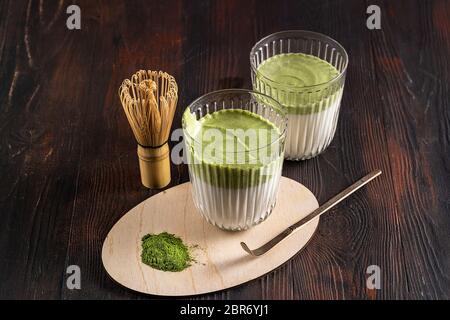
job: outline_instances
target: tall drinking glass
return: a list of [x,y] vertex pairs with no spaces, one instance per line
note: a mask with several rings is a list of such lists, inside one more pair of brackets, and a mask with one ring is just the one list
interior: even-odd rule
[[242,230],[247,229],[265,220],[270,214],[275,205],[284,156],[284,148],[287,120],[280,104],[272,98],[260,93],[238,89],[230,89],[209,93],[199,98],[190,104],[183,115],[182,123],[186,146],[188,165],[194,203],[201,215],[212,224],[225,230]]
[[324,151],[330,144],[334,136],[338,119],[341,100],[344,87],[348,58],[346,51],[338,42],[327,36],[314,32],[293,30],[275,33],[264,38],[257,42],[251,51],[250,56],[253,90],[264,93],[272,97],[282,104],[287,113],[288,123],[285,157],[290,160],[302,160],[312,158]]

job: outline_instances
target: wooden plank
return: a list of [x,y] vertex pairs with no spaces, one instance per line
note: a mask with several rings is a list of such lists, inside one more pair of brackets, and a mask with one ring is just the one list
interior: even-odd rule
[[[63,27],[52,30],[47,29],[53,20],[61,18],[61,8],[54,6],[47,8],[45,17],[39,14],[38,3],[33,1],[4,1],[1,6],[1,79],[0,100],[1,110],[1,190],[0,209],[2,221],[0,225],[0,275],[0,295],[5,298],[60,298],[60,283],[63,276],[70,221],[76,189],[73,182],[77,179],[79,142],[77,138],[80,123],[78,105],[72,105],[66,101],[75,100],[86,92],[82,82],[72,82],[74,72],[83,77],[82,70],[73,70],[60,62],[71,49],[70,42],[65,40]],[[77,66],[79,61],[74,61],[73,66]]]
[[[224,292],[198,297],[202,299],[244,298],[311,299],[449,298],[450,241],[448,235],[450,224],[450,158],[449,63],[450,41],[448,16],[450,7],[447,1],[379,1],[382,12],[382,30],[372,31],[365,28],[367,3],[355,0],[319,1],[195,1],[76,1],[82,9],[82,31],[69,31],[65,26],[67,1],[4,0],[0,5],[0,210],[0,298],[144,298],[115,285],[102,270],[100,259],[101,244],[109,229],[127,210],[158,191],[148,191],[141,187],[133,138],[117,98],[117,90],[122,80],[140,68],[161,68],[175,75],[180,87],[180,98],[173,128],[181,127],[181,111],[199,95],[219,88],[251,86],[248,53],[252,45],[263,36],[282,29],[306,29],[325,33],[340,41],[350,54],[350,64],[336,138],[325,153],[314,159],[300,163],[286,162],[283,174],[308,186],[322,203],[357,178],[376,167],[384,170],[384,176],[338,207],[321,221],[318,231],[308,247],[283,267],[261,279]],[[81,292],[68,290],[65,284],[67,265],[80,264],[83,280]],[[372,264],[380,265],[382,272],[382,290],[367,290],[365,269]],[[172,165],[172,186],[188,181],[186,165]]]
[[[448,214],[448,204],[449,194],[445,187],[449,180],[449,171],[444,168],[449,168],[449,111],[448,86],[434,79],[425,92],[417,85],[427,80],[416,71],[429,69],[431,74],[438,74],[437,79],[448,77],[449,66],[447,60],[439,57],[449,55],[448,38],[444,38],[448,30],[448,21],[439,17],[449,8],[441,2],[435,2],[430,7],[430,3],[421,3],[419,21],[407,28],[412,41],[422,42],[416,50],[403,51],[398,44],[399,37],[394,36],[397,23],[393,21],[385,23],[383,33],[376,34],[372,39],[375,67],[381,71],[377,74],[379,94],[383,102],[384,122],[388,145],[388,153],[390,162],[398,213],[396,217],[400,227],[398,232],[401,238],[408,282],[403,288],[404,298],[427,299],[448,298],[449,276],[448,277],[450,243],[444,240],[449,229],[450,218]],[[392,15],[401,19],[402,6],[389,7]],[[443,155],[436,162],[436,154]],[[428,37],[435,32],[438,37]],[[417,33],[419,24],[423,29]],[[413,21],[410,16],[409,22]]]

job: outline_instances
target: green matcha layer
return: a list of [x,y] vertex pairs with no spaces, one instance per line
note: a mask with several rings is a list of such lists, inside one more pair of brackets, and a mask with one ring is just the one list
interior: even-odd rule
[[336,83],[331,84],[328,82],[335,78],[339,75],[339,71],[329,63],[315,56],[301,53],[290,53],[286,54],[278,54],[262,62],[259,66],[256,73],[255,85],[257,90],[271,96],[277,100],[286,108],[288,114],[307,114],[319,112],[324,110],[330,106],[341,96],[343,87]]
[[[186,142],[191,173],[212,185],[227,188],[242,188],[258,185],[268,180],[275,174],[281,170],[283,155],[279,151],[281,146],[276,141],[280,135],[279,129],[271,122],[257,114],[241,109],[225,109],[214,112],[196,120],[188,108],[183,115],[184,127],[187,134]],[[237,129],[249,133],[248,129],[253,129],[253,134],[243,136],[235,133]]]

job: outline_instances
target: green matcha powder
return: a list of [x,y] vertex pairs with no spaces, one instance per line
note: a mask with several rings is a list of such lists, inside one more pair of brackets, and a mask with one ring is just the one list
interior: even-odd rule
[[190,254],[189,249],[180,238],[172,234],[165,232],[158,234],[147,234],[142,239],[142,251],[141,258],[143,263],[158,270],[174,272],[179,272],[190,266],[193,260]]

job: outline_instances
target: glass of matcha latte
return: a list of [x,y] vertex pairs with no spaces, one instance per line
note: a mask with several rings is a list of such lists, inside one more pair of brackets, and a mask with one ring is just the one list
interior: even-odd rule
[[245,230],[265,220],[270,214],[275,205],[284,156],[285,138],[287,128],[287,118],[281,105],[272,98],[260,93],[238,89],[230,89],[209,93],[192,102],[184,112],[182,122],[194,204],[203,217],[212,224],[225,230]]
[[306,31],[283,31],[268,36],[260,40],[252,49],[250,55],[253,89],[266,94],[272,97],[282,104],[287,114],[289,123],[286,140],[286,158],[290,160],[302,160],[311,158],[319,154],[326,149],[334,137],[345,80],[348,58],[346,51],[339,43],[327,36],[317,33]]

